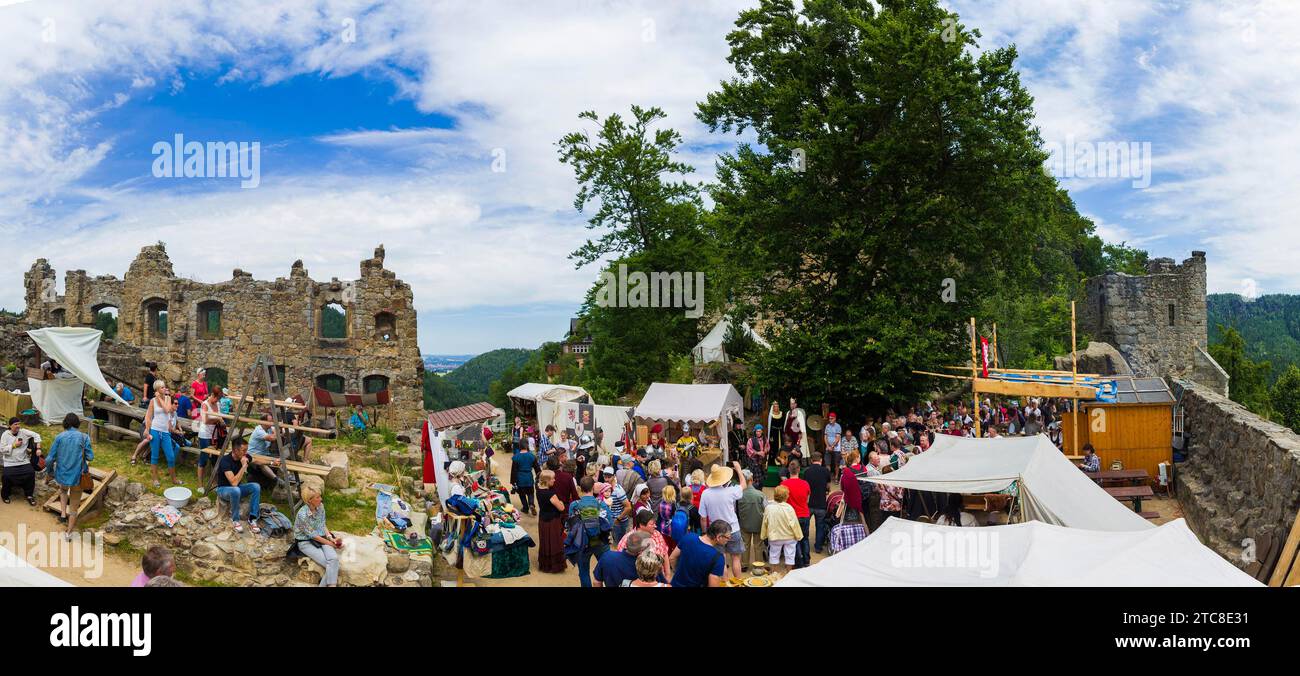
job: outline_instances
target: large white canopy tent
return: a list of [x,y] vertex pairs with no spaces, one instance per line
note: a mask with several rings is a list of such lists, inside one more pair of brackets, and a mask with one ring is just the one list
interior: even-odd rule
[[1010,525],[975,528],[948,527],[891,518],[866,539],[844,551],[805,568],[793,571],[775,584],[780,587],[919,586],[988,586],[1027,587],[1050,586],[1264,586],[1201,544],[1182,519],[1139,531],[1100,531],[1070,528],[1034,521]]
[[1109,495],[1075,466],[1042,434],[1031,437],[967,438],[939,434],[929,450],[913,457],[899,470],[869,479],[875,483],[927,491],[968,494],[1000,491],[1018,481],[1019,506],[1025,518],[1075,528],[1104,531],[1140,531],[1154,528],[1148,521]]
[[686,422],[696,424],[718,423],[720,442],[724,460],[730,461],[728,431],[733,420],[743,420],[743,399],[731,384],[685,384],[653,383],[635,409],[635,418],[644,421],[673,422]]
[[525,383],[507,392],[508,396],[516,413],[522,413],[530,417],[535,416],[542,428],[556,417],[556,404],[571,402],[580,403],[591,403],[591,396],[581,387],[559,384]]
[[6,546],[0,546],[0,587],[69,587],[74,585],[30,564],[18,556]]
[[32,330],[26,333],[48,357],[53,359],[75,378],[59,378],[48,380],[28,379],[33,404],[40,413],[45,424],[54,424],[60,421],[69,413],[83,414],[82,397],[85,385],[89,385],[124,405],[130,405],[119,396],[106,381],[98,366],[97,357],[102,331],[85,327],[52,327]]
[[[697,343],[693,350],[693,356],[695,363],[699,364],[717,362],[725,362],[729,359],[724,346],[727,333],[732,322],[729,318],[725,317],[718,321],[706,336]],[[746,333],[759,345],[766,348],[771,346],[744,321],[740,325],[740,330]]]

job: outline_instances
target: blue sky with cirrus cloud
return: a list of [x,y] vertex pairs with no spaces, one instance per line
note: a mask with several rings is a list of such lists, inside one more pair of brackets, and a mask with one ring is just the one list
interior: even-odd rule
[[[200,4],[129,0],[121,2],[0,2],[0,236],[22,243],[20,265],[0,270],[0,306],[22,306],[21,274],[35,257],[47,257],[61,274],[70,268],[120,276],[141,245],[165,240],[178,274],[219,282],[238,266],[264,279],[284,275],[299,257],[315,278],[351,278],[376,244],[386,244],[389,267],[415,288],[424,352],[469,353],[500,347],[529,347],[561,335],[597,270],[576,270],[566,256],[589,234],[572,208],[573,173],[557,161],[554,142],[578,125],[578,111],[625,112],[631,103],[662,106],[685,137],[698,180],[711,178],[713,154],[736,139],[710,135],[693,117],[694,105],[731,73],[724,38],[744,2],[403,2],[244,0]],[[1023,79],[1036,98],[1040,126],[1047,141],[1149,141],[1152,149],[1152,185],[1138,191],[1126,179],[1065,181],[1078,204],[1109,241],[1124,240],[1181,260],[1194,248],[1209,251],[1211,291],[1237,291],[1248,277],[1265,293],[1298,291],[1290,219],[1296,210],[1299,90],[1296,86],[1300,11],[1285,2],[1215,3],[972,1],[950,3],[966,25],[982,30],[981,48],[1017,43]],[[151,176],[153,145],[180,132],[189,140],[261,142],[261,185],[248,191],[229,179],[162,179]],[[504,157],[505,172],[493,172],[493,160]]]

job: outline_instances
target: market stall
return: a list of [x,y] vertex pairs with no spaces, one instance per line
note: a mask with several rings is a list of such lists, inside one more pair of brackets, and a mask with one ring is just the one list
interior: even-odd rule
[[713,435],[717,437],[721,452],[720,460],[725,462],[730,460],[728,432],[734,420],[743,420],[743,400],[735,388],[728,384],[687,384],[653,383],[635,410],[634,415],[637,425],[652,425],[656,423],[686,423],[711,426]]

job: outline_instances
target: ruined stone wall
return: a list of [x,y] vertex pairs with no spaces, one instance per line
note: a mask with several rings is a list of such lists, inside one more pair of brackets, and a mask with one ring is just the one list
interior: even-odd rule
[[1300,437],[1286,427],[1265,420],[1203,385],[1184,380],[1174,385],[1181,393],[1188,460],[1176,466],[1176,492],[1188,524],[1204,543],[1238,566],[1242,566],[1243,538],[1257,538],[1270,529],[1279,538],[1286,538],[1300,506]]
[[1148,266],[1148,274],[1137,276],[1114,272],[1088,279],[1085,284],[1086,298],[1078,312],[1080,330],[1089,333],[1093,339],[1110,343],[1117,348],[1137,375],[1177,378],[1190,376],[1198,360],[1197,349],[1206,350],[1208,343],[1206,292],[1206,264],[1204,252],[1196,251],[1179,266],[1167,258],[1153,259]]
[[[358,280],[315,282],[300,261],[294,263],[288,277],[269,281],[254,280],[250,274],[236,269],[229,280],[211,285],[176,276],[163,244],[145,246],[120,280],[110,276],[90,277],[80,269],[66,273],[63,295],[56,294],[55,273],[45,259],[38,260],[26,274],[27,320],[36,325],[93,326],[97,311],[109,305],[118,309],[118,342],[124,350],[139,349],[139,360],[159,363],[161,375],[171,384],[188,383],[198,368],[226,370],[231,388],[241,388],[256,357],[264,353],[284,369],[285,392],[308,394],[321,375],[341,376],[346,392],[362,392],[366,378],[385,377],[393,399],[383,423],[401,430],[416,426],[422,417],[423,367],[419,352],[412,289],[384,267],[384,247],[377,248],[373,258],[361,261]],[[321,333],[321,312],[331,302],[346,308],[347,337],[326,339]],[[199,310],[218,307],[220,320],[216,331],[209,331]],[[124,379],[140,378],[140,370],[127,365],[128,355],[121,355]],[[151,308],[166,309],[166,332],[160,331],[157,315]],[[378,331],[379,319],[392,321],[391,329]]]

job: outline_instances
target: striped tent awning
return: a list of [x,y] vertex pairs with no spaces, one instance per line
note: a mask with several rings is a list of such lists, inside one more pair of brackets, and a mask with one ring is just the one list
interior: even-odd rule
[[314,397],[317,405],[327,408],[343,408],[357,405],[368,406],[386,405],[390,403],[390,391],[386,389],[373,393],[335,393],[316,387],[314,391]]

